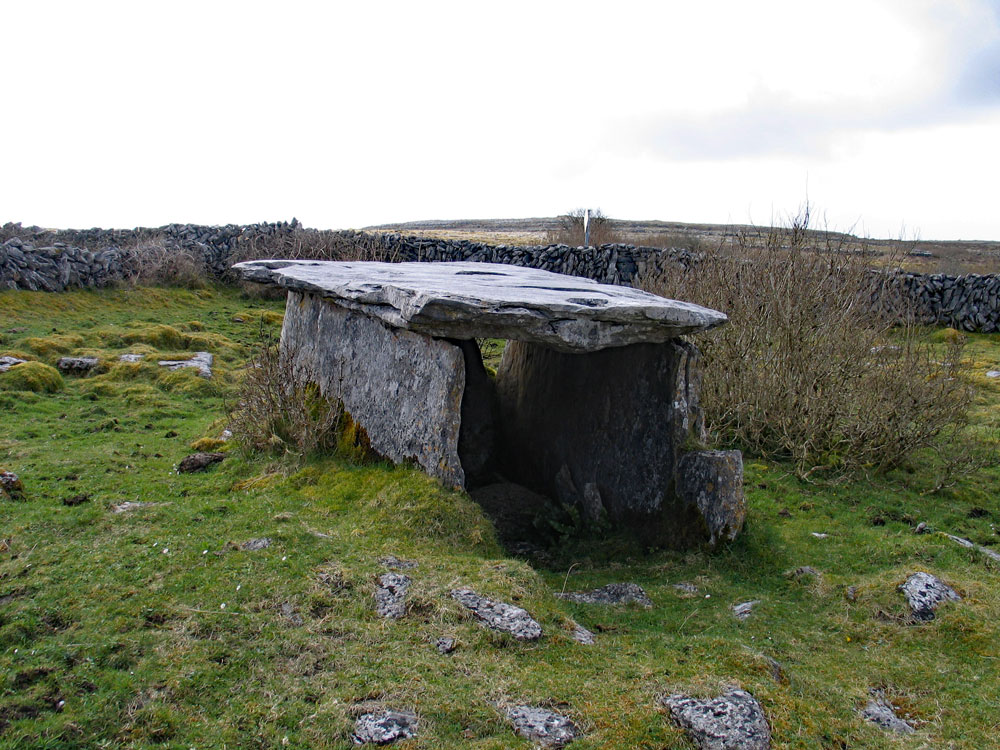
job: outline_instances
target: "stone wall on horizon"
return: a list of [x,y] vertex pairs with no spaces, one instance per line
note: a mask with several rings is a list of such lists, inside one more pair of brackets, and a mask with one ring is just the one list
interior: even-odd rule
[[[354,257],[392,261],[477,261],[530,267],[589,278],[603,283],[629,285],[642,276],[697,262],[697,256],[684,249],[661,249],[620,244],[595,247],[490,245],[466,240],[445,240],[390,234],[303,229],[296,220],[267,224],[211,226],[173,224],[154,229],[110,230],[48,230],[11,224],[0,227],[0,289],[59,291],[75,287],[98,287],[130,281],[137,275],[144,243],[150,243],[194,257],[212,280],[232,281],[229,269],[233,262],[268,257],[348,259]],[[960,330],[990,333],[1000,331],[1000,274],[947,275],[902,272],[897,275],[899,289],[912,300],[921,322],[953,327]]]

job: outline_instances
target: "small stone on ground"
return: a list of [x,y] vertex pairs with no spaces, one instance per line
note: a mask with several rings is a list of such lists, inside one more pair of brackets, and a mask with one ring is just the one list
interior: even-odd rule
[[693,742],[702,750],[769,750],[771,746],[771,736],[769,726],[761,706],[753,696],[743,690],[735,689],[713,699],[698,699],[680,694],[663,697],[662,702],[669,710],[674,721],[685,730]]
[[418,562],[411,560],[400,559],[393,555],[388,555],[383,557],[379,558],[378,563],[384,567],[391,569],[400,569],[402,570],[415,569],[420,566]]
[[518,640],[525,641],[537,640],[542,634],[542,627],[523,609],[513,605],[483,597],[468,589],[451,590],[451,597],[468,609],[482,624],[493,630],[506,633]]
[[699,591],[698,587],[692,583],[688,582],[680,582],[671,586],[677,591],[679,596],[691,596],[696,595]]
[[535,742],[542,747],[551,748],[561,748],[575,740],[580,734],[578,729],[572,721],[566,717],[543,708],[521,705],[506,708],[506,715],[513,725],[517,734],[524,738]]
[[986,377],[991,378],[1000,378],[1000,370],[991,370],[986,372]]
[[14,366],[25,362],[25,360],[9,356],[0,357],[0,373],[5,372]]
[[113,513],[118,514],[146,508],[155,507],[162,505],[161,503],[142,501],[128,501],[118,504],[112,505],[111,509]]
[[141,361],[145,355],[141,354],[130,353],[126,353],[119,356],[119,362],[130,363],[135,363]]
[[435,646],[439,653],[443,655],[451,653],[455,649],[456,645],[455,639],[448,637],[443,637],[436,640]]
[[0,492],[11,499],[16,500],[23,499],[24,495],[24,491],[23,484],[17,474],[9,471],[0,471]]
[[861,714],[864,719],[875,724],[885,730],[901,734],[909,734],[915,731],[912,725],[897,716],[893,707],[882,695],[876,695],[873,699],[869,700],[866,706],[861,710]]
[[67,373],[83,373],[88,372],[93,369],[98,365],[98,358],[94,357],[63,357],[58,360],[57,367],[60,371]]
[[209,453],[196,453],[188,456],[183,459],[178,466],[178,473],[191,473],[203,470],[213,464],[221,461],[225,458],[226,454],[221,452],[211,452]]
[[238,547],[242,550],[247,551],[256,551],[267,548],[271,545],[272,541],[269,537],[263,537],[261,538],[256,538],[245,541]]
[[184,360],[166,360],[158,362],[159,366],[172,370],[188,368],[194,368],[198,370],[197,374],[207,379],[212,378],[212,372],[211,368],[214,358],[212,354],[207,352],[196,352],[190,359]]
[[575,624],[571,636],[573,640],[584,645],[591,645],[595,644],[596,638],[593,633],[579,624]]
[[587,592],[571,592],[555,594],[559,598],[579,603],[620,605],[621,604],[635,603],[647,608],[651,608],[653,604],[642,587],[634,583],[613,583]]
[[954,542],[966,548],[975,550],[987,557],[997,562],[1000,562],[1000,553],[981,545],[976,544],[967,539],[948,534],[944,535]]
[[911,574],[899,588],[906,598],[915,619],[923,621],[933,620],[935,616],[935,611],[941,603],[948,600],[955,601],[962,600],[957,592],[935,576],[922,571]]
[[412,738],[417,734],[418,726],[418,721],[415,715],[408,713],[390,710],[386,710],[376,713],[365,713],[356,720],[353,740],[357,745],[366,744],[385,745],[399,740]]
[[743,621],[747,620],[753,612],[754,607],[760,603],[760,600],[752,600],[745,602],[731,605],[731,609],[734,615],[738,620]]
[[302,626],[304,622],[303,618],[299,615],[290,603],[287,602],[282,604],[281,611],[282,616],[291,624],[295,626]]
[[397,573],[386,573],[379,577],[379,585],[376,589],[375,596],[376,603],[375,607],[378,615],[387,619],[400,619],[406,614],[406,592],[412,580],[407,576]]

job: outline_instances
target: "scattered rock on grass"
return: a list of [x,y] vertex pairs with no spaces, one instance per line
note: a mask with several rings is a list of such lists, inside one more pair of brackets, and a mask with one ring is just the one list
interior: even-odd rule
[[98,358],[94,357],[61,357],[57,363],[57,368],[64,373],[72,373],[77,374],[82,373],[86,373],[94,369],[98,364]]
[[987,557],[997,562],[1000,562],[1000,553],[986,547],[974,543],[967,539],[948,534],[945,534],[946,537],[963,547],[975,550]]
[[435,646],[438,652],[443,655],[448,654],[455,650],[456,644],[455,639],[448,637],[441,637],[436,641]]
[[915,620],[928,621],[933,620],[935,616],[935,611],[941,603],[947,600],[960,601],[961,599],[957,592],[935,576],[922,571],[911,574],[899,588],[906,598]]
[[543,708],[521,705],[508,707],[505,712],[508,719],[513,725],[516,732],[519,736],[532,741],[543,747],[550,748],[562,748],[577,738],[581,732],[569,718]]
[[417,735],[418,725],[418,720],[416,716],[410,713],[388,710],[384,710],[376,713],[365,713],[356,720],[353,740],[357,745],[365,744],[386,745],[399,740],[412,738]]
[[818,539],[823,539],[828,538],[829,534],[821,532],[811,532],[812,536]]
[[559,598],[579,603],[618,605],[622,604],[635,603],[647,608],[651,608],[653,604],[642,587],[634,583],[613,583],[587,592],[571,592],[555,594]]
[[130,363],[135,363],[140,361],[144,358],[144,354],[126,353],[119,356],[119,362]]
[[751,600],[746,602],[731,605],[731,609],[735,617],[740,621],[744,621],[748,619],[752,613],[755,606],[760,603],[760,600]]
[[142,501],[127,501],[122,503],[110,506],[113,513],[118,514],[151,507],[156,507],[163,504],[161,503]]
[[207,352],[196,352],[190,359],[184,360],[167,360],[158,362],[159,366],[172,370],[176,370],[186,368],[194,368],[198,370],[197,374],[207,379],[212,378],[212,372],[211,368],[214,358],[212,354]]
[[1000,370],[991,370],[986,372],[986,378],[1000,378]]
[[206,469],[207,467],[224,459],[226,454],[221,452],[211,452],[209,453],[196,453],[188,456],[183,459],[178,466],[178,472],[183,473],[191,473]]
[[9,356],[0,357],[0,373],[5,372],[14,366],[25,362],[25,360]]
[[375,607],[378,615],[387,619],[398,619],[404,617],[406,610],[406,592],[412,580],[407,576],[397,573],[386,573],[379,577],[379,584],[376,589],[375,596],[376,603]]
[[468,609],[482,624],[491,629],[509,634],[517,640],[525,641],[536,640],[542,636],[542,627],[523,609],[513,605],[483,597],[468,589],[451,590],[451,597]]
[[927,522],[919,522],[912,532],[915,534],[922,534],[927,532]]
[[712,699],[698,699],[678,693],[661,699],[670,712],[673,720],[686,731],[691,740],[702,750],[769,750],[771,746],[771,736],[769,726],[761,706],[753,696],[739,688]]
[[0,493],[13,500],[19,500],[24,498],[24,491],[23,484],[16,473],[8,471],[0,471]]
[[267,548],[271,545],[272,541],[269,537],[262,537],[260,538],[254,538],[246,541],[239,545],[239,549],[246,551],[256,551]]
[[400,559],[393,555],[390,555],[379,558],[378,562],[384,567],[391,569],[416,569],[419,565],[417,561]]
[[909,734],[915,731],[913,726],[896,715],[894,707],[880,693],[876,693],[861,711],[862,717],[868,721],[873,723],[885,730],[901,734]]
[[685,597],[689,597],[698,594],[699,591],[697,586],[689,582],[680,582],[671,586],[678,592],[678,595]]
[[584,645],[591,645],[595,644],[596,640],[595,634],[578,624],[574,624],[574,628],[571,635],[574,641]]

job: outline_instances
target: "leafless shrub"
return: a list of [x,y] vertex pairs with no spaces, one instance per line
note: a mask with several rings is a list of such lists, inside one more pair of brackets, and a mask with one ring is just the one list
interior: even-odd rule
[[190,288],[201,288],[207,285],[211,276],[203,253],[199,250],[169,244],[161,237],[152,237],[141,241],[123,251],[122,268],[125,282],[132,285],[157,285],[178,286]]
[[963,339],[958,338],[936,352],[924,337],[893,287],[891,274],[872,271],[867,255],[830,239],[821,249],[807,242],[808,207],[785,228],[742,233],[732,249],[708,251],[701,262],[644,279],[642,285],[656,293],[698,303],[727,313],[731,323],[697,338],[705,359],[702,400],[709,429],[720,441],[737,444],[757,455],[790,457],[803,475],[820,468],[841,471],[880,470],[895,466],[917,449],[938,444],[943,433],[954,436],[965,425],[971,394],[961,375]]
[[293,368],[294,352],[281,352],[273,335],[262,329],[257,353],[249,364],[239,389],[236,403],[228,409],[230,429],[241,448],[248,453],[280,455],[291,454],[302,456],[333,451],[337,448],[342,420],[344,416],[342,405],[325,398],[316,384],[300,384]]
[[[584,223],[585,208],[578,208],[565,215],[558,217],[559,228],[546,233],[546,240],[547,244],[564,244],[573,247],[583,246],[585,242]],[[621,243],[627,241],[614,227],[612,220],[605,216],[599,208],[590,210],[589,218],[590,246],[597,247],[604,244]]]
[[382,235],[371,233],[307,229],[297,226],[284,231],[267,234],[250,233],[239,237],[230,256],[230,263],[269,258],[323,260],[392,261],[398,251]]

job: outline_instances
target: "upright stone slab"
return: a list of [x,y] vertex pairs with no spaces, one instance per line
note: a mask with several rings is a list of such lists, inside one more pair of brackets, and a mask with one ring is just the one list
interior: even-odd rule
[[340,399],[352,419],[366,430],[373,450],[396,462],[414,461],[432,476],[453,487],[464,486],[465,476],[458,453],[462,397],[465,386],[465,369],[462,349],[451,343],[389,326],[359,311],[350,310],[320,296],[290,291],[281,338],[282,356],[291,358],[298,381],[316,383],[327,397]]
[[700,437],[702,422],[697,397],[697,349],[678,341],[662,344],[637,344],[584,354],[568,354],[535,344],[513,341],[507,345],[497,377],[505,470],[522,484],[581,509],[583,515],[595,520],[605,513],[614,522],[630,524],[657,537],[663,533],[659,518],[675,506],[674,483],[679,456],[689,437]]

